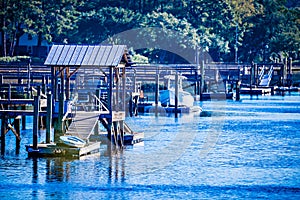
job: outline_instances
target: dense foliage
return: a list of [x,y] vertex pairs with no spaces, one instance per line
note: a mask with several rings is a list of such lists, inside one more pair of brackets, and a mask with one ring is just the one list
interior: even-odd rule
[[230,62],[269,62],[288,57],[299,60],[300,52],[300,3],[296,0],[165,0],[130,0],[126,1],[114,0],[64,0],[60,1],[54,0],[0,0],[1,7],[0,12],[1,56],[13,56],[15,53],[14,49],[19,46],[19,39],[22,34],[27,33],[38,36],[37,46],[41,46],[43,40],[53,43],[75,44],[124,43],[139,53],[149,58],[149,62],[168,63],[192,62],[197,48],[201,59]]

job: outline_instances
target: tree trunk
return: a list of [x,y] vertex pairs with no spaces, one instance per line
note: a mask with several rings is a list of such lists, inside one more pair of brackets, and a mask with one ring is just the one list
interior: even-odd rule
[[5,32],[6,24],[6,0],[3,0],[2,4],[3,12],[2,27],[4,28],[2,32],[2,43],[3,55],[5,58],[7,54],[6,53],[7,48],[6,45],[6,30]]

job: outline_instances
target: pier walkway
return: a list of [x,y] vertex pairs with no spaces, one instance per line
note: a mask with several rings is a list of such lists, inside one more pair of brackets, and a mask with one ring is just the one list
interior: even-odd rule
[[98,122],[99,116],[102,113],[99,111],[90,111],[92,112],[84,111],[77,111],[76,114],[76,116],[74,117],[70,126],[66,132],[66,135],[72,135],[77,136],[82,139],[88,141],[90,136],[90,135],[94,133],[94,130]]

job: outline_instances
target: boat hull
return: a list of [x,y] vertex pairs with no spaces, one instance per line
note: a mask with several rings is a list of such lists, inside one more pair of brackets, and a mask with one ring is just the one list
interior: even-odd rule
[[[175,105],[175,91],[173,90],[161,90],[160,93],[160,101],[162,106],[167,107],[174,107]],[[189,93],[184,91],[179,91],[178,94],[178,107],[192,107],[194,104],[194,100],[193,96]]]
[[75,136],[60,136],[60,140],[66,145],[71,147],[75,147],[80,148],[85,146],[86,144],[87,143],[83,140]]

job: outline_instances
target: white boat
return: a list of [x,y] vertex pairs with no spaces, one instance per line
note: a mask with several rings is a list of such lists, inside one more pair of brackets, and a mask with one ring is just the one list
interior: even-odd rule
[[60,136],[60,140],[66,145],[70,146],[71,147],[76,147],[80,148],[85,146],[86,144],[86,142],[78,137],[74,136]]
[[[164,77],[166,82],[166,85],[167,89],[165,90],[160,90],[159,95],[160,93],[160,97],[159,98],[162,106],[165,107],[174,107],[175,105],[175,75],[168,75]],[[194,106],[194,99],[192,95],[188,92],[184,91],[182,85],[183,80],[188,79],[184,76],[179,75],[178,78],[178,107],[190,107]]]

